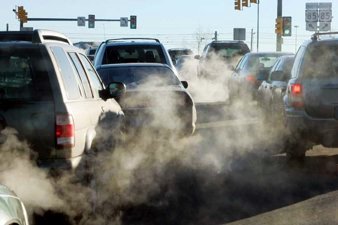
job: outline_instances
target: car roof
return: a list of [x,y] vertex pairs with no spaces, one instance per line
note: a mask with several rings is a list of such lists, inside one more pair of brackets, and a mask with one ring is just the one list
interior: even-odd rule
[[118,38],[114,39],[107,39],[104,43],[109,46],[114,45],[151,45],[161,45],[161,43],[158,39],[152,38]]
[[156,63],[120,63],[116,64],[106,64],[100,65],[97,69],[115,68],[120,67],[163,67],[168,68],[172,70],[171,67],[166,64]]
[[260,56],[270,55],[274,56],[274,55],[278,56],[289,55],[294,55],[294,53],[288,52],[250,52],[245,54],[249,56],[255,55]]
[[0,41],[3,42],[19,42],[38,43],[43,44],[49,42],[57,42],[67,44],[69,45],[73,45],[71,41],[64,35],[58,32],[50,30],[40,29],[35,29],[37,30],[29,31],[4,31],[0,32]]

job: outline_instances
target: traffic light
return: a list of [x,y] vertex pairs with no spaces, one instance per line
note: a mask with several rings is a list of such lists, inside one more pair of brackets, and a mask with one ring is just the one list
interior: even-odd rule
[[276,34],[281,35],[283,34],[283,19],[282,17],[278,17],[277,19],[276,17],[275,32]]
[[242,0],[242,7],[248,7],[249,6],[249,2],[248,1],[250,0]]
[[26,23],[28,19],[27,14],[27,13],[24,8],[23,6],[18,6],[18,10],[17,15],[20,21],[20,22],[25,23]]
[[283,36],[291,36],[292,26],[292,18],[290,17],[283,17]]
[[235,0],[234,5],[235,10],[241,10],[241,0]]
[[257,0],[250,0],[250,3],[256,3],[257,5]]
[[130,18],[130,29],[136,29],[137,25],[137,17],[135,15],[131,15]]
[[95,28],[95,15],[90,14],[89,16],[88,14],[88,28]]

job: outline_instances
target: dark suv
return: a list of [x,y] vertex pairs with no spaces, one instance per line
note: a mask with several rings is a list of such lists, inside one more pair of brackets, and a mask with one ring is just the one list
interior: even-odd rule
[[[218,76],[220,72],[223,73],[227,69],[226,65],[230,65],[235,66],[240,58],[247,53],[251,51],[246,44],[242,41],[213,41],[206,45],[201,56],[196,58],[199,58],[199,63],[197,71],[199,77],[209,77],[210,75],[214,75]],[[222,66],[225,65],[225,68]]]
[[315,145],[320,144],[326,147],[338,147],[338,52],[338,38],[320,39],[321,34],[315,34],[310,42],[308,41],[301,45],[296,55],[293,67],[291,73],[291,78],[288,83],[286,94],[284,98],[286,125],[290,132],[290,137],[289,139],[290,145],[287,149],[287,154],[291,157],[303,158],[307,149]]
[[124,116],[118,103],[112,98],[123,91],[123,87],[114,83],[110,85],[109,89],[106,89],[96,71],[82,50],[72,45],[68,38],[57,32],[45,30],[36,30],[26,32],[22,31],[0,32],[0,128],[10,127],[16,130],[20,139],[29,143],[40,166],[48,168],[74,168],[78,166],[84,154],[92,148],[94,143],[99,141],[100,125],[109,118],[116,128]]

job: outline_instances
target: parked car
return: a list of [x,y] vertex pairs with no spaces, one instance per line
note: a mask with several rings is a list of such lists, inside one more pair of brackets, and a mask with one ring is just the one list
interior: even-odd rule
[[246,53],[250,52],[250,50],[246,44],[242,41],[212,41],[211,43],[207,44],[204,48],[201,56],[196,56],[197,59],[199,59],[198,69],[197,69],[199,77],[203,77],[208,78],[214,76],[218,77],[222,73],[227,70],[229,65],[236,65],[237,61]]
[[7,187],[3,185],[0,185],[0,225],[29,225],[28,217],[24,203],[21,200],[16,194]]
[[97,50],[94,61],[94,65],[96,68],[102,65],[107,64],[132,63],[158,63],[165,64],[175,70],[173,63],[169,54],[162,43],[158,39],[150,38],[121,38],[117,39],[109,39],[101,43]]
[[[318,33],[313,36],[312,40],[307,41],[301,45],[297,52],[291,74],[291,78],[288,83],[286,94],[284,98],[286,126],[290,133],[289,140],[289,147],[286,149],[287,155],[291,158],[301,159],[305,157],[305,152],[313,146],[320,144],[326,147],[338,147],[338,141],[337,137],[338,133],[338,38],[320,39],[322,34]],[[329,34],[338,34],[331,31]]]
[[257,90],[260,85],[262,81],[267,79],[270,70],[278,58],[279,57],[285,55],[291,55],[291,53],[279,52],[260,52],[256,53],[248,53],[243,56],[234,69],[230,80],[229,81],[229,96],[231,101],[235,101],[236,98],[243,99],[243,95],[248,98],[256,100],[257,98]]
[[176,65],[176,62],[179,57],[183,55],[193,55],[193,51],[191,49],[187,48],[170,48],[172,49],[168,49],[168,52],[171,58],[174,65]]
[[280,57],[279,57],[271,69],[268,78],[262,82],[258,89],[258,93],[259,95],[258,100],[261,106],[264,111],[264,116],[266,117],[267,121],[273,124],[277,124],[284,123],[283,113],[284,107],[283,97],[285,94],[286,89],[288,80],[291,78],[291,71],[294,61],[294,55],[285,55]]
[[188,85],[186,81],[179,81],[176,74],[169,66],[163,64],[137,63],[132,64],[115,64],[103,65],[97,68],[97,70],[101,77],[104,83],[108,83],[117,81],[126,84],[126,93],[119,101],[126,116],[126,120],[127,128],[135,129],[139,128],[144,129],[152,128],[156,129],[158,128],[162,131],[172,131],[172,133],[180,135],[190,135],[194,133],[196,120],[196,110],[194,102],[191,96],[186,89]]
[[[123,120],[123,113],[120,106],[113,98],[119,95],[123,90],[119,89],[118,83],[107,84],[107,89],[102,82],[96,71],[82,50],[74,46],[66,36],[54,31],[40,30],[20,31],[0,32],[0,128],[10,127],[17,130],[19,139],[27,141],[31,148],[39,166],[47,168],[64,169],[73,169],[77,167],[86,153],[94,147],[94,143],[100,142],[97,131],[100,127],[104,115],[109,114],[116,115],[111,117],[116,127],[111,127],[111,131],[118,130],[120,124]],[[118,131],[112,138],[117,138]]]

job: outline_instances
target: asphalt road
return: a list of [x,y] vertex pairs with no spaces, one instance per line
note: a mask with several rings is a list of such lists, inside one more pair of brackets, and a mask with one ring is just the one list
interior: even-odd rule
[[[101,208],[105,213],[100,223],[95,224],[151,225],[164,224],[181,225],[259,224],[295,224],[299,225],[312,224],[338,224],[337,210],[338,180],[338,149],[327,149],[319,146],[307,152],[307,156],[303,162],[289,162],[284,154],[271,154],[266,136],[270,131],[263,131],[259,120],[251,115],[245,118],[237,118],[224,106],[213,106],[209,109],[204,106],[199,107],[199,112],[211,113],[214,109],[213,118],[205,114],[200,119],[195,136],[181,145],[177,143],[165,146],[168,152],[179,152],[176,156],[167,161],[162,158],[161,164],[152,164],[151,168],[152,172],[156,169],[156,176],[151,180],[149,176],[141,176],[132,187],[136,189],[130,193],[143,194],[147,192],[146,201],[130,204],[123,204],[110,208],[110,201],[108,196],[106,204]],[[64,213],[47,211],[35,217],[35,224],[89,224],[79,218],[72,218]],[[134,172],[133,176],[146,173],[152,175],[146,168],[142,167]],[[143,186],[148,181],[155,186]],[[116,193],[112,193],[112,199],[116,199]]]

